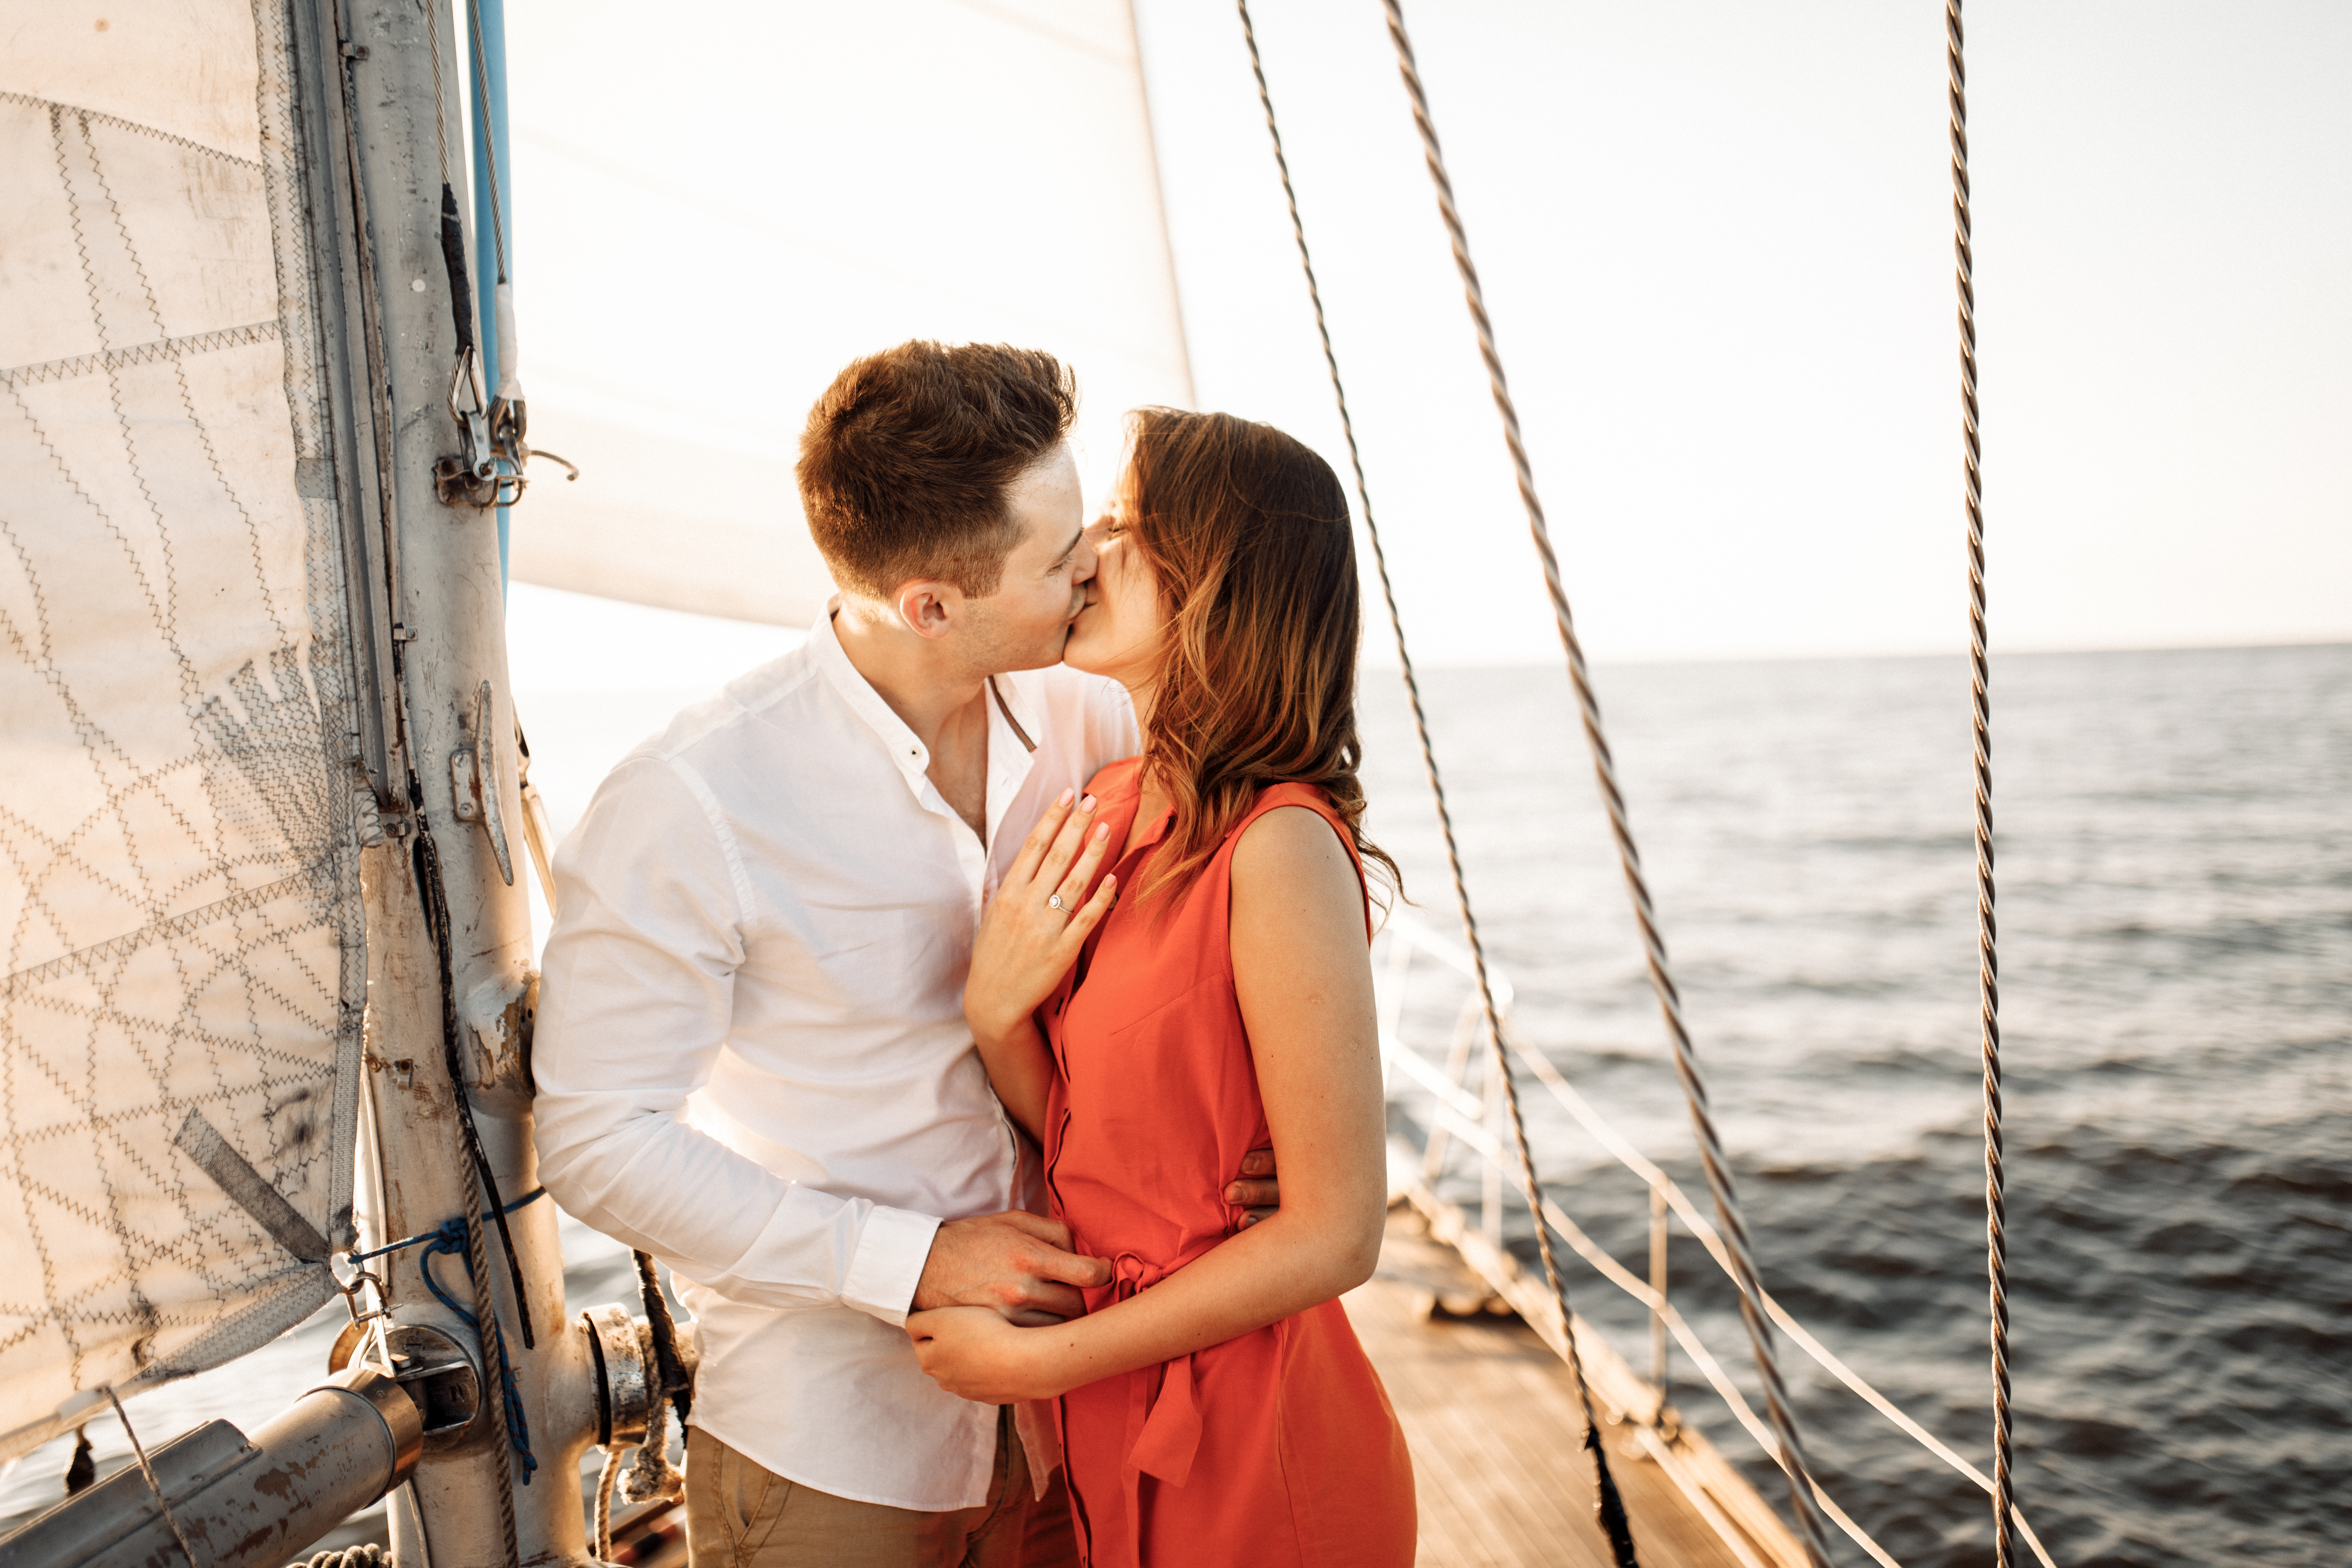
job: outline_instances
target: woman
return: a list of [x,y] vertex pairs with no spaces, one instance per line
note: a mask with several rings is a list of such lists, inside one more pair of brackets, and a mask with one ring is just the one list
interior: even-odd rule
[[[1092,1564],[1408,1565],[1415,1536],[1411,1464],[1390,1404],[1337,1299],[1372,1272],[1385,1213],[1384,1120],[1368,949],[1367,858],[1393,880],[1393,863],[1363,838],[1352,691],[1360,616],[1346,497],[1328,464],[1273,427],[1221,415],[1145,409],[1131,416],[1132,455],[1110,513],[1093,529],[1101,566],[1066,647],[1066,662],[1126,684],[1143,730],[1143,755],[1106,768],[1078,802],[1064,797],[1033,833],[983,917],[966,994],[967,1016],[1001,1100],[1045,1151],[1047,1191],[1078,1252],[1113,1260],[1113,1279],[1087,1294],[1087,1315],[1055,1326],[1018,1327],[985,1308],[924,1311],[907,1320],[926,1370],[950,1392],[991,1404],[1055,1396],[1085,1558]],[[1270,1143],[1279,1152],[1282,1205],[1261,1224],[1211,1198],[1247,1152]]]

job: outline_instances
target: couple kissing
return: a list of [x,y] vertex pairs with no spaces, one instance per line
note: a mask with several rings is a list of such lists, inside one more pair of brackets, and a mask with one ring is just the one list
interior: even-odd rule
[[848,365],[810,412],[796,471],[804,514],[841,594],[803,646],[685,712],[616,767],[560,851],[534,1055],[541,1179],[569,1213],[668,1264],[702,1351],[688,1442],[688,1520],[695,1568],[1259,1564],[1405,1568],[1414,1550],[1413,1484],[1402,1431],[1338,1299],[1373,1270],[1387,1195],[1366,872],[1395,887],[1394,865],[1363,837],[1354,709],[1360,593],[1345,493],[1326,462],[1274,427],[1224,415],[1138,409],[1114,493],[1089,522],[1069,446],[1076,381],[1044,352],[912,342]]

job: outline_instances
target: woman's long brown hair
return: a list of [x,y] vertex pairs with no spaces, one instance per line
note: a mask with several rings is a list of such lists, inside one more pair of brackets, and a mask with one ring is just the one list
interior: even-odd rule
[[1354,698],[1360,622],[1360,586],[1345,491],[1332,468],[1315,452],[1271,426],[1225,415],[1148,407],[1129,415],[1130,449],[1120,520],[1154,570],[1170,612],[1144,742],[1145,773],[1172,797],[1176,817],[1139,895],[1181,897],[1265,786],[1292,781],[1321,788],[1347,826],[1359,855],[1401,891],[1401,878],[1391,858],[1365,837]]

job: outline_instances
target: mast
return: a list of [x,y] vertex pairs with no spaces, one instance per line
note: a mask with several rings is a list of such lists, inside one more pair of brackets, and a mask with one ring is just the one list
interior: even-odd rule
[[[372,776],[384,830],[362,858],[370,941],[363,1099],[379,1169],[369,1245],[429,1232],[469,1213],[468,1188],[478,1182],[469,1116],[498,1194],[509,1205],[538,1187],[530,1116],[529,1028],[535,985],[526,891],[517,879],[522,850],[497,520],[488,492],[436,483],[436,467],[456,454],[477,471],[482,452],[451,405],[480,404],[479,368],[461,353],[472,285],[451,272],[441,232],[446,186],[463,213],[467,168],[455,25],[449,0],[380,7],[304,0],[296,8],[318,92],[304,95],[311,161],[329,179],[343,255],[331,289],[348,301],[341,342],[354,399],[337,417],[365,449],[348,489],[364,510],[373,639],[389,647],[390,689],[382,704],[383,771]],[[414,1505],[392,1509],[395,1556],[416,1568],[588,1562],[577,1465],[597,1427],[598,1395],[586,1334],[567,1321],[553,1205],[530,1202],[496,1224],[491,1196],[480,1193],[478,1258],[510,1366],[527,1451],[517,1442],[484,1339],[427,1284],[427,1249],[410,1247],[380,1258],[394,1348],[407,1347],[427,1397],[425,1451],[411,1482]],[[470,1312],[477,1301],[459,1258],[430,1258],[441,1288]],[[479,345],[492,327],[477,317],[469,335]],[[446,910],[446,955],[436,929]]]

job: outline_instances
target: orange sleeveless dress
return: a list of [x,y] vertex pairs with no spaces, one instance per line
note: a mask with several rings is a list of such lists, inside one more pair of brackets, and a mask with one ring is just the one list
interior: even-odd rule
[[[1407,1568],[1415,1555],[1415,1503],[1407,1447],[1383,1388],[1337,1300],[1226,1342],[1069,1392],[1057,1403],[1082,1559],[1091,1568],[1241,1564],[1267,1568]],[[1122,900],[1090,940],[1085,959],[1042,1008],[1058,1068],[1047,1110],[1046,1181],[1054,1214],[1070,1226],[1076,1251],[1114,1260],[1113,1281],[1087,1293],[1090,1311],[1147,1289],[1236,1233],[1245,1215],[1221,1198],[1245,1152],[1271,1142],[1234,980],[1229,935],[1231,856],[1243,829],[1270,809],[1302,805],[1325,816],[1354,855],[1352,841],[1320,790],[1288,783],[1265,789],[1178,905],[1151,920]],[[1139,805],[1139,762],[1133,758],[1104,769],[1090,785],[1116,844],[1125,840]],[[1169,823],[1165,819],[1115,867],[1122,889],[1137,886]]]

